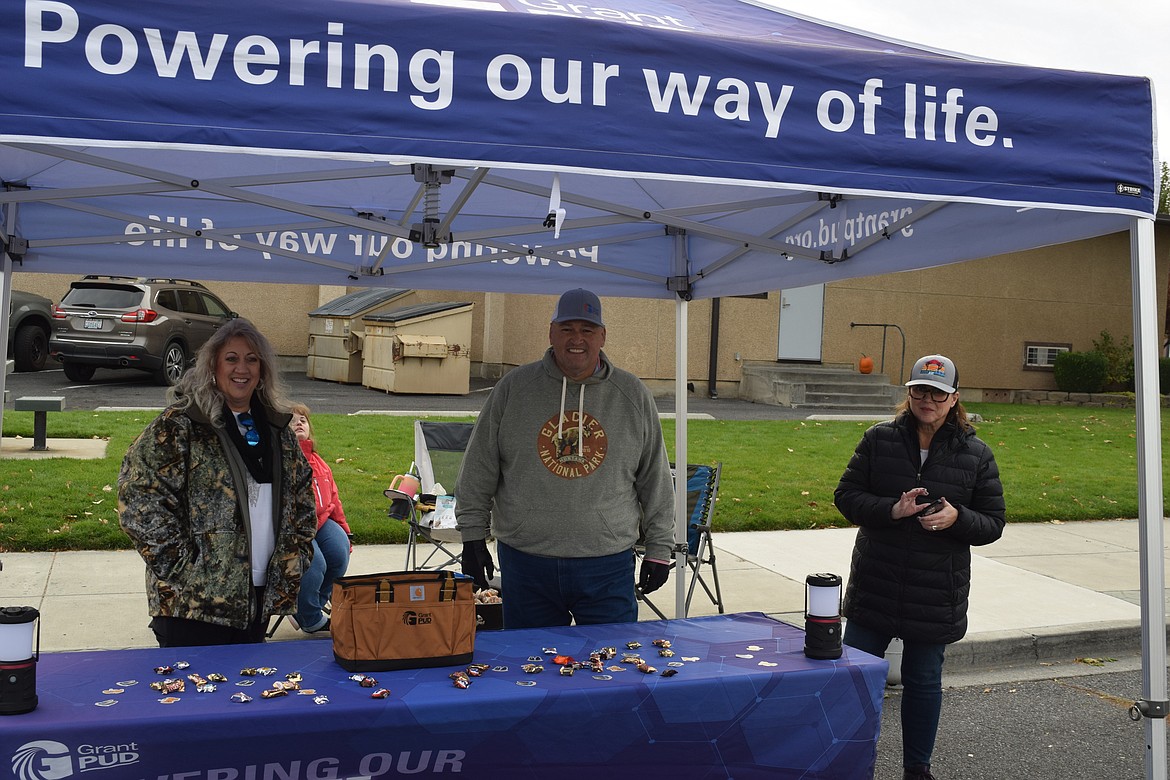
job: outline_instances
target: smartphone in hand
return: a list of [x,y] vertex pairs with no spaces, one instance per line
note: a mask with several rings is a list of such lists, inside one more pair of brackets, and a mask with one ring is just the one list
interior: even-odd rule
[[925,517],[936,513],[942,509],[943,505],[943,499],[938,499],[923,507],[916,515],[916,517]]

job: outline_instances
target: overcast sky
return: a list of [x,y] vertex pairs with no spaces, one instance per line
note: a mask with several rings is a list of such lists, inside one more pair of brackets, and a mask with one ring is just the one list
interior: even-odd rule
[[1028,65],[1149,77],[1154,85],[1160,160],[1170,160],[1170,2],[1163,0],[937,0],[759,0],[778,8],[938,49]]

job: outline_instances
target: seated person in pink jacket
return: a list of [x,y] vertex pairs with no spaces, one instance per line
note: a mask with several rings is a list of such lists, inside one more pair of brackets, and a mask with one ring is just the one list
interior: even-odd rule
[[310,409],[302,404],[293,404],[290,424],[312,469],[317,519],[317,533],[312,543],[314,554],[310,567],[302,575],[295,620],[301,631],[310,634],[329,631],[330,621],[323,609],[330,600],[334,580],[346,574],[351,550],[350,531],[331,469],[315,450],[309,416]]

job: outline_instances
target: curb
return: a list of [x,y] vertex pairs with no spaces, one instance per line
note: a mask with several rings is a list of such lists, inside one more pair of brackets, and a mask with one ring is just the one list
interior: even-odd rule
[[[1072,662],[1079,658],[1110,658],[1142,656],[1140,621],[1125,620],[1121,621],[1105,621],[1031,629],[982,632],[968,636],[947,647],[945,667],[946,673],[963,674],[970,672],[998,670],[1042,664]],[[772,618],[803,629],[803,613],[768,613]]]
[[1080,658],[1141,655],[1141,624],[1136,621],[1105,621],[1067,626],[1044,627],[1027,631],[1007,631],[987,632],[966,638],[948,648],[946,665],[957,672],[1002,668],[1017,665],[1070,661]]

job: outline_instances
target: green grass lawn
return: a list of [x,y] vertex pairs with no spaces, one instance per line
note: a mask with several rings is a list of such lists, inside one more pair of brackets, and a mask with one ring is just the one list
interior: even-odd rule
[[[1106,519],[1137,516],[1136,434],[1134,410],[973,403],[968,409],[983,416],[978,433],[995,452],[1005,487],[1009,522]],[[688,462],[724,464],[714,522],[716,532],[834,527],[847,525],[831,502],[834,487],[867,423],[846,421],[690,421]],[[109,439],[105,459],[0,460],[0,551],[114,549],[130,547],[117,522],[117,479],[122,456],[155,412],[79,412],[56,412],[51,420],[53,437]],[[412,419],[392,416],[314,414],[313,423],[320,453],[332,467],[357,544],[404,543],[406,525],[387,517],[388,501],[382,493],[393,476],[409,467],[413,456]],[[5,412],[4,435],[32,437],[33,413]],[[674,423],[664,420],[667,445],[673,459]],[[1162,427],[1162,448],[1166,449],[1166,423]]]

